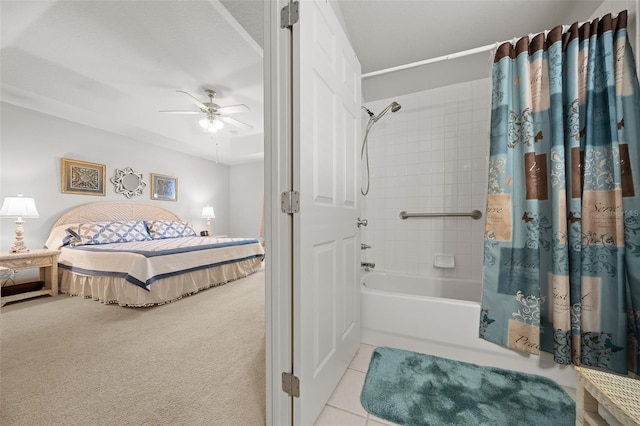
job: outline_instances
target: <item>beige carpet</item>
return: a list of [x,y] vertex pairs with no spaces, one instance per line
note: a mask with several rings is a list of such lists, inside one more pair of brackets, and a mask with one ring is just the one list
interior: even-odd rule
[[201,292],[166,305],[150,308],[127,308],[64,295],[34,299],[6,305],[0,311],[1,330],[0,347],[0,422],[3,426],[16,425],[259,425],[265,424],[264,309],[264,272],[260,271],[249,277]]

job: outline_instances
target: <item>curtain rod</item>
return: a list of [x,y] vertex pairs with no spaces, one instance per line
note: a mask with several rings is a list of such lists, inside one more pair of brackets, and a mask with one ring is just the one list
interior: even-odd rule
[[[516,37],[509,40],[498,42],[475,48],[469,49],[454,53],[424,60],[384,69],[367,73],[361,75],[361,79],[363,79],[375,76],[413,68],[425,65],[463,57],[475,54],[486,52],[495,49],[502,44],[509,41],[513,43],[520,37]],[[569,25],[563,25],[563,33],[571,26]],[[579,22],[578,25],[581,26],[589,21],[585,21],[583,22]],[[611,13],[612,17],[616,17],[618,14]],[[550,30],[544,30],[545,36]],[[531,37],[540,33],[532,34],[528,36]],[[637,35],[640,36],[640,30]]]
[[491,44],[454,53],[420,61],[371,72],[360,75],[362,79],[407,69],[443,61],[462,57],[484,52],[489,51],[497,47],[498,43],[493,43]]

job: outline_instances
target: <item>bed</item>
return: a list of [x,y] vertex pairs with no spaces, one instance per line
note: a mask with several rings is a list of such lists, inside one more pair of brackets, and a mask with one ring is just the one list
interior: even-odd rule
[[204,237],[197,236],[191,227],[169,210],[151,204],[128,202],[107,201],[85,204],[64,213],[54,224],[46,244],[47,248],[62,250],[59,259],[60,291],[109,304],[116,303],[122,306],[143,307],[165,304],[214,286],[220,285],[248,276],[261,268],[265,250],[257,239]]

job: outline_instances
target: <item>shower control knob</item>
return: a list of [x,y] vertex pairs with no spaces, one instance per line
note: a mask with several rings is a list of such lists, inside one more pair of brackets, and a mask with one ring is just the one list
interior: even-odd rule
[[368,224],[368,223],[367,219],[363,219],[359,218],[357,220],[357,226],[359,227],[363,226],[367,226]]

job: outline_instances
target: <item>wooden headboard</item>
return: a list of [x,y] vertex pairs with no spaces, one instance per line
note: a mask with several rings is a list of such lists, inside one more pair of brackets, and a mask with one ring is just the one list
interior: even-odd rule
[[167,209],[150,204],[140,203],[125,201],[106,201],[85,204],[71,209],[62,215],[54,224],[52,228],[63,224],[112,221],[153,220],[180,220],[176,214]]

